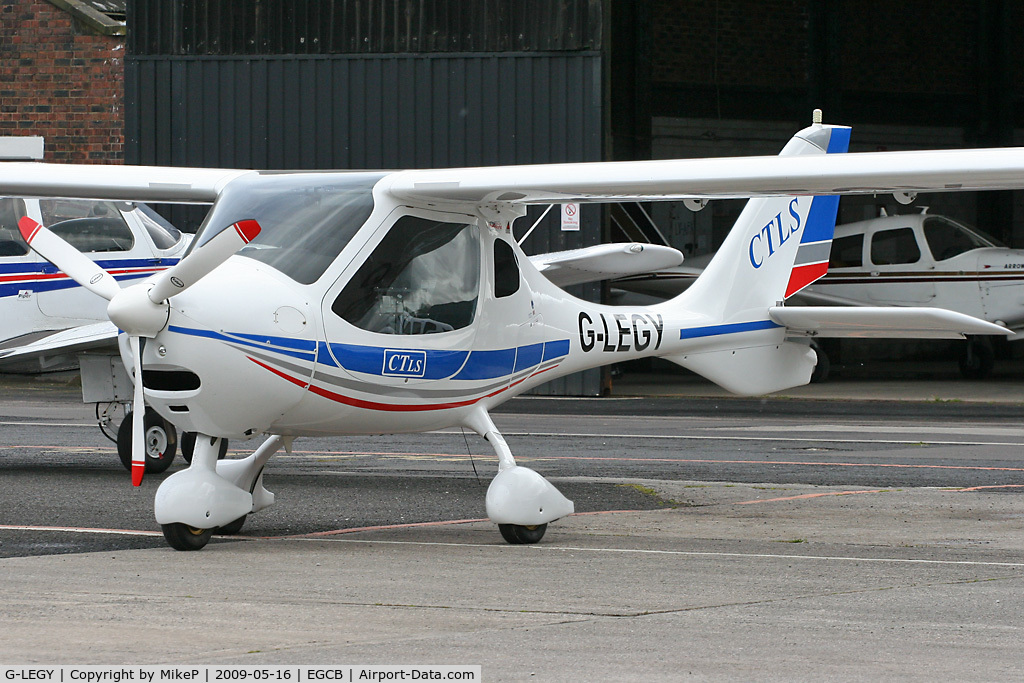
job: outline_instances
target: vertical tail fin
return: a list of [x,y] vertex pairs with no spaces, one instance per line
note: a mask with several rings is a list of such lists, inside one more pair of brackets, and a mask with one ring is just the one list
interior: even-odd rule
[[[826,273],[839,200],[839,196],[787,196],[750,199],[724,242],[699,279],[680,297],[688,308],[726,322],[764,316],[766,307],[774,305],[809,285]],[[849,127],[816,124],[797,133],[779,155],[803,155],[847,152],[850,135]]]

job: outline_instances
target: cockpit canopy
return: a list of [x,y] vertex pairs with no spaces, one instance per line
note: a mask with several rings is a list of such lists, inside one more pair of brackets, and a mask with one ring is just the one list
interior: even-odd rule
[[372,188],[386,173],[280,173],[266,172],[236,179],[225,188],[197,233],[192,248],[200,246],[224,229],[241,220],[256,220],[263,229],[258,236],[239,251],[239,255],[254,259],[274,268],[301,284],[311,284],[321,276],[368,218],[373,209]]

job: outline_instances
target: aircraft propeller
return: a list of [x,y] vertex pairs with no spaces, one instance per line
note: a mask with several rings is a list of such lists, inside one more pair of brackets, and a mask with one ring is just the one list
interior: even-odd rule
[[144,422],[145,402],[142,378],[142,353],[145,339],[154,337],[166,326],[170,310],[168,299],[193,285],[258,235],[261,229],[256,220],[244,220],[233,224],[194,249],[182,260],[150,280],[124,288],[106,271],[66,241],[27,215],[18,222],[20,234],[32,248],[80,285],[109,301],[107,312],[110,320],[127,335],[133,359],[134,381],[132,421],[132,481],[134,486],[141,485],[145,468]]

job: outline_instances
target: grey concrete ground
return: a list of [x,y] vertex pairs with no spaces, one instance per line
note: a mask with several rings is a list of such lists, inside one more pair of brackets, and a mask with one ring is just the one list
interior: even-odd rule
[[482,665],[485,680],[939,680],[1014,680],[1024,676],[1019,647],[1024,640],[1024,517],[1016,496],[944,490],[858,492],[828,487],[738,485],[678,482],[663,493],[698,507],[574,516],[556,524],[543,544],[531,548],[496,545],[491,524],[475,523],[446,528],[424,527],[288,540],[250,540],[216,544],[197,554],[154,549],[0,560],[0,622],[4,623],[0,659],[6,663],[457,663]]
[[[557,478],[557,484],[618,483],[674,503],[672,509],[612,511],[573,516],[553,524],[539,546],[500,545],[490,522],[402,526],[373,530],[304,531],[215,542],[197,554],[157,547],[0,558],[0,660],[5,663],[480,664],[485,680],[1018,680],[1024,678],[1024,510],[1019,463],[1009,462],[1021,441],[1016,414],[1018,390],[1008,385],[989,402],[975,401],[953,382],[924,382],[917,386],[860,386],[862,394],[893,400],[915,391],[934,396],[915,408],[918,418],[844,418],[840,409],[827,419],[847,430],[913,430],[932,405],[941,416],[935,438],[963,445],[847,445],[834,456],[857,467],[827,467],[828,486],[773,481],[776,464],[758,469],[765,482],[623,477],[611,470]],[[986,483],[944,486],[852,485],[849,477],[863,462],[889,468],[892,451],[910,477],[925,463],[955,474],[960,464],[1005,472]],[[656,429],[736,435],[748,403],[731,404],[727,421],[714,422],[714,406],[705,402],[708,417],[653,417],[631,437],[639,455],[655,447]],[[24,400],[2,404],[15,422],[79,420],[82,409],[65,395],[30,392]],[[749,424],[777,424],[769,439],[819,426],[806,418],[779,420],[788,399],[766,399],[767,412]],[[53,503],[67,516],[77,506],[102,509],[102,500],[76,501],[75,494],[103,496],[95,487],[49,484]],[[318,477],[312,456],[282,466],[298,476]],[[746,440],[722,443],[722,447],[748,449],[738,460],[770,457]],[[511,425],[530,424],[527,402],[501,418]],[[82,483],[97,475],[67,465],[60,476]],[[434,458],[422,466],[450,470],[451,458]],[[580,430],[589,423],[567,415],[563,428]],[[534,422],[555,420],[548,401]],[[369,460],[367,466],[385,467],[394,460]],[[954,419],[958,406],[971,404],[964,417]],[[817,405],[843,401],[834,395]]]

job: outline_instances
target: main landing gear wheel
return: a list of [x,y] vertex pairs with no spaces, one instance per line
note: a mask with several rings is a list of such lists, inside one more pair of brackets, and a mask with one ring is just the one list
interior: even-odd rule
[[830,371],[830,360],[826,353],[816,342],[812,341],[810,345],[816,356],[816,364],[810,379],[810,383],[821,383],[827,381]]
[[[186,432],[182,433],[181,446],[182,457],[186,462],[191,463],[195,445],[196,433],[192,432]],[[221,442],[218,454],[218,460],[225,458],[228,447],[228,439],[221,439]]]
[[233,535],[238,533],[241,529],[246,521],[247,515],[243,515],[237,519],[223,526],[217,528],[214,532],[218,535]]
[[507,524],[499,524],[498,527],[503,539],[510,544],[534,544],[539,542],[545,533],[548,524],[546,524],[523,526],[525,525]]
[[977,380],[986,378],[992,371],[994,367],[995,353],[993,346],[990,340],[984,337],[970,337],[965,349],[959,360],[959,366],[962,376],[967,379]]
[[209,541],[213,534],[214,529],[198,529],[182,523],[170,523],[161,526],[166,540],[173,549],[181,551],[190,551],[202,549]]
[[[144,415],[145,473],[160,473],[166,471],[172,463],[176,452],[177,436],[175,428],[152,409],[147,408]],[[118,428],[117,441],[117,449],[120,461],[127,470],[131,471],[132,461],[132,425],[133,417],[129,413]]]

